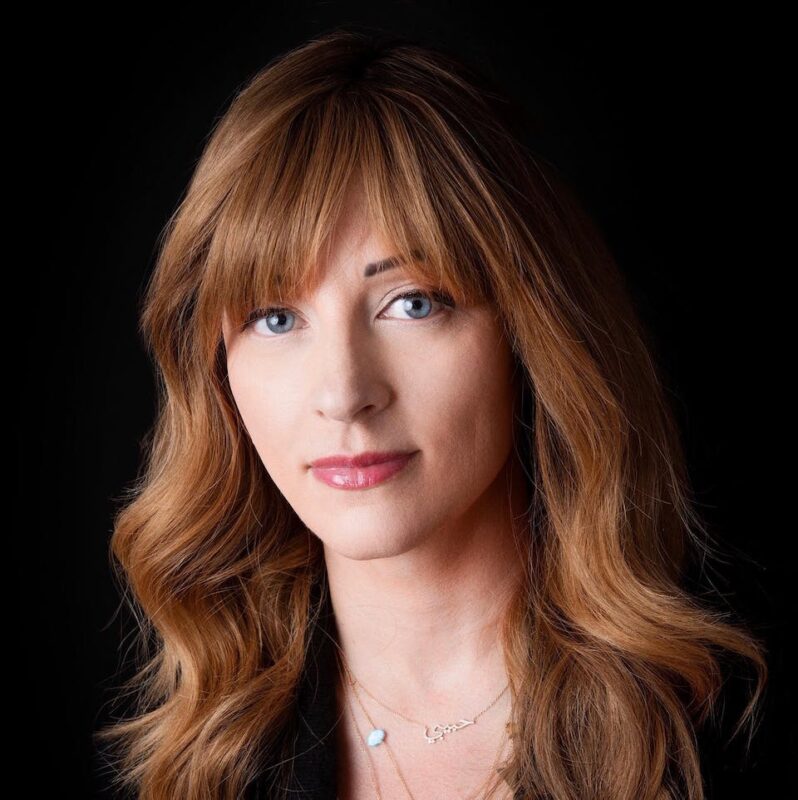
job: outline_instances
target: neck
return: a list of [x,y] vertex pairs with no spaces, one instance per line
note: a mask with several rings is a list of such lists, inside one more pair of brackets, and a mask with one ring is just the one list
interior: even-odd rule
[[513,534],[523,522],[527,499],[524,478],[514,461],[510,461],[474,506],[432,529],[406,549],[386,557],[359,560],[342,556],[325,545],[325,559],[338,639],[346,663],[360,686],[400,713],[431,718],[437,714],[468,713],[487,704],[508,685],[500,634],[504,615],[520,580],[523,567]]

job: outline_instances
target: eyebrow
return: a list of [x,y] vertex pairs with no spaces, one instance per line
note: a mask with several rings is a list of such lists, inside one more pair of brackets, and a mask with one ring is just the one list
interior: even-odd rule
[[[406,259],[398,255],[394,255],[384,259],[366,264],[364,270],[364,277],[369,277],[407,263]],[[419,248],[414,248],[410,254],[411,258],[416,261],[425,261],[426,257],[425,252]]]
[[376,274],[381,273],[405,263],[405,260],[397,256],[392,256],[387,258],[366,264],[364,271],[364,277],[370,277]]

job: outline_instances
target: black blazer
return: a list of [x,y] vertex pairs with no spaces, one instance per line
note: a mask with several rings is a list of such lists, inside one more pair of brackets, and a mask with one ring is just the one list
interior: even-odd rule
[[[311,628],[310,638],[309,660],[299,686],[295,707],[296,739],[293,747],[294,769],[290,784],[290,797],[305,800],[336,800],[336,763],[335,728],[341,717],[336,708],[336,693],[337,667],[333,642],[337,641],[334,619],[328,591],[325,590],[319,624]],[[266,780],[262,777],[253,782],[247,800],[270,800]],[[522,800],[521,790],[516,793],[515,800]]]

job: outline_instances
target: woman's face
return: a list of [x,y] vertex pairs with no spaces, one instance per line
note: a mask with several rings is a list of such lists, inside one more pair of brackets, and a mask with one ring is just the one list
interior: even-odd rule
[[[232,330],[226,315],[223,324],[230,386],[244,424],[269,475],[303,522],[331,549],[354,559],[388,557],[428,543],[431,537],[457,534],[459,523],[498,480],[503,482],[501,472],[513,450],[513,355],[490,306],[449,308],[431,295],[396,301],[396,295],[419,288],[399,265],[364,278],[365,266],[393,255],[367,225],[354,196],[336,233],[320,287],[310,296],[277,304],[284,310],[261,315],[245,329]],[[319,479],[309,463],[327,455],[353,455],[365,451],[402,451],[414,453],[402,470],[381,482],[355,489],[338,488]]]

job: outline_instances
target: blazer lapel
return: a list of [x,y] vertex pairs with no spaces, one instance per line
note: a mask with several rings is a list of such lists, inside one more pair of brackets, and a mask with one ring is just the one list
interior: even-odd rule
[[329,593],[325,587],[323,605],[317,624],[311,628],[308,660],[298,690],[296,705],[296,722],[297,734],[294,747],[293,773],[289,784],[293,796],[307,800],[336,800],[336,771],[335,728],[340,718],[336,708],[337,665],[335,660],[334,643],[336,636],[333,616]]

